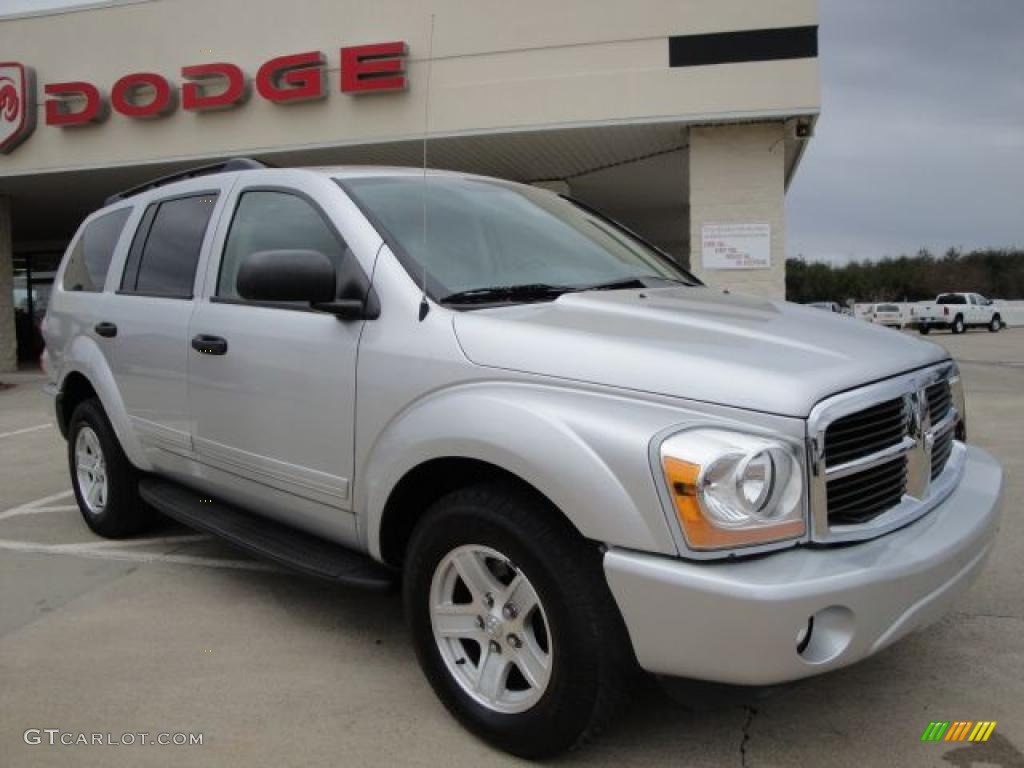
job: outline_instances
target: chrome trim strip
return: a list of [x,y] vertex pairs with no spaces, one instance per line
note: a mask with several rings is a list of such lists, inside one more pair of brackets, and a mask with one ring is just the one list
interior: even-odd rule
[[875,467],[909,453],[918,443],[912,438],[905,436],[901,442],[872,454],[849,461],[826,470],[826,479],[831,480],[837,479]]
[[960,415],[955,407],[951,407],[946,416],[937,424],[933,426],[930,432],[932,438],[937,438],[954,427],[958,420]]

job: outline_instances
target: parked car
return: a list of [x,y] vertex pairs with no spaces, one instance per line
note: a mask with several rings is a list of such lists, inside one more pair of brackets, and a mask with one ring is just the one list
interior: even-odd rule
[[902,328],[903,324],[901,307],[897,304],[893,303],[882,303],[874,305],[871,316],[871,319],[873,323],[889,327]]
[[981,570],[996,537],[1003,471],[989,453],[967,444],[963,386],[956,365],[940,347],[791,304],[708,289],[659,250],[602,215],[545,190],[471,175],[384,168],[268,169],[240,159],[117,194],[84,221],[64,256],[45,321],[48,383],[84,522],[100,536],[122,537],[146,530],[156,510],[276,562],[340,584],[382,588],[400,580],[413,644],[426,677],[447,709],[477,734],[514,754],[536,758],[580,745],[616,718],[636,671],[736,684],[769,685],[834,670],[869,656],[940,616]]
[[820,302],[811,302],[805,305],[813,308],[839,314],[843,314],[843,309],[837,302],[829,301],[822,301]]
[[999,310],[992,301],[976,293],[944,293],[939,295],[933,303],[921,302],[911,308],[911,326],[917,328],[921,334],[927,334],[933,329],[948,329],[955,334],[963,333],[967,329],[973,327],[986,327],[991,332],[997,332],[1005,326]]

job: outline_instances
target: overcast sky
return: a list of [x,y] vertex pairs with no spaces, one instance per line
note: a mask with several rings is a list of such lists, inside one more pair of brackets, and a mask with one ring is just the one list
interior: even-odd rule
[[787,198],[788,255],[837,262],[914,252],[922,246],[941,251],[949,247],[1024,246],[1024,0],[820,0],[820,61],[822,84],[822,114]]

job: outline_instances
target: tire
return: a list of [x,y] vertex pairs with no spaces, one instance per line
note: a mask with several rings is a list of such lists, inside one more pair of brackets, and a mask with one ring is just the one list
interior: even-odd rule
[[963,334],[966,328],[964,323],[963,316],[957,315],[952,323],[951,330],[953,334]]
[[998,332],[1002,328],[1002,324],[1001,319],[999,315],[994,315],[988,327],[988,330],[993,333]]
[[[406,614],[421,667],[441,701],[464,726],[491,744],[520,757],[537,759],[577,748],[598,734],[619,710],[638,669],[626,630],[603,575],[600,552],[543,500],[512,484],[486,484],[456,491],[436,502],[416,527],[406,553],[403,590]],[[448,620],[433,609],[438,603],[460,612],[457,640],[435,634],[434,621]],[[505,669],[495,683],[472,692],[477,673],[489,669]],[[483,565],[471,590],[461,573],[475,573],[474,564]],[[529,606],[534,595],[537,608],[516,606],[516,600]],[[532,668],[535,686],[522,670]],[[485,596],[492,587],[494,599],[489,604]],[[506,598],[514,607],[505,612]],[[508,589],[513,578],[519,586]]]
[[930,328],[926,326],[919,326],[918,328],[918,332],[922,335],[928,335],[930,331]]
[[73,489],[80,510],[87,525],[98,535],[108,538],[120,538],[141,532],[152,524],[153,512],[138,499],[137,488],[138,473],[125,456],[112,427],[98,399],[90,399],[82,402],[75,409],[70,419],[68,431],[68,457]]

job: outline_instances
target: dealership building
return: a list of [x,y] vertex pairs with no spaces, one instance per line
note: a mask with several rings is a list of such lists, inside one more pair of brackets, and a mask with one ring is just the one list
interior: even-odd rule
[[558,0],[519,0],[513,3],[457,0],[293,0],[107,0],[71,8],[0,15],[0,372],[38,356],[38,330],[54,271],[80,220],[113,193],[162,175],[232,157],[249,157],[280,166],[360,164],[421,165],[426,151],[428,166],[485,174],[548,187],[598,208],[660,246],[711,285],[778,298],[784,297],[785,241],[784,197],[811,134],[820,105],[816,0]]

